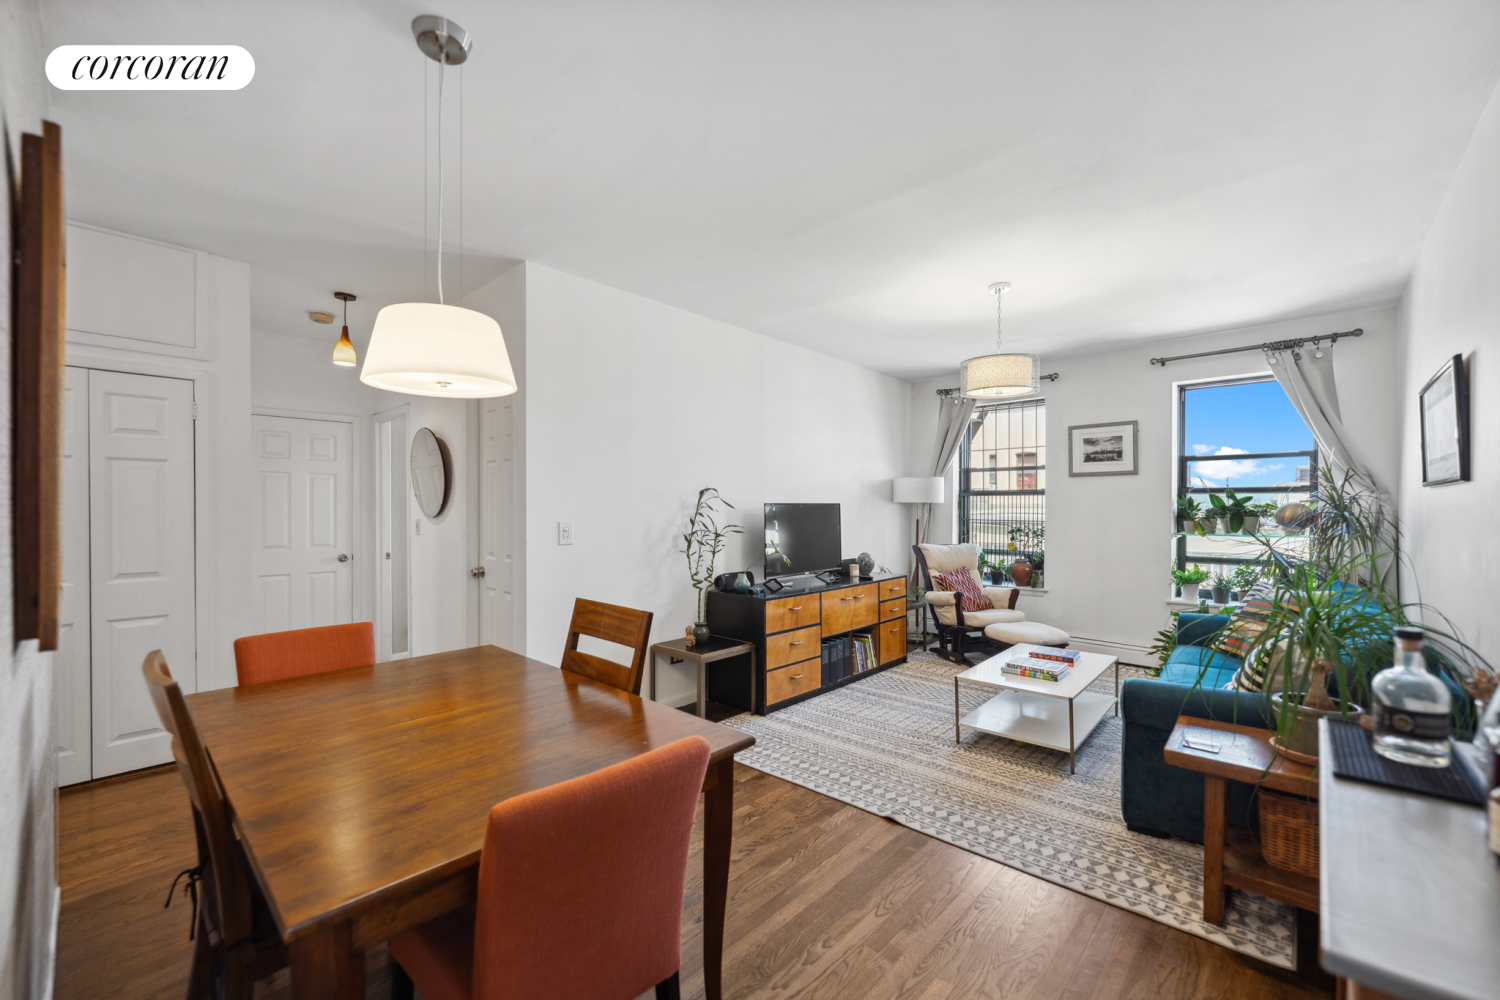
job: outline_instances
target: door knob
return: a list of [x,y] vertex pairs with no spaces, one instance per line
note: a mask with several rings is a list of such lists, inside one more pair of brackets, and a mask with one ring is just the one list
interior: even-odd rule
[[486,569],[482,566],[471,569],[471,577],[480,578],[484,577],[486,574]]
[[351,558],[349,554],[341,553],[338,557],[338,562],[348,562]]

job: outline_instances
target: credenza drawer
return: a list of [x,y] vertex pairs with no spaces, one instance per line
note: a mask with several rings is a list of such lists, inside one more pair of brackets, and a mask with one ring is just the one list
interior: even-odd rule
[[822,594],[822,634],[826,636],[848,631],[852,629],[874,624],[878,616],[878,606],[876,598],[876,585],[869,584],[827,591]]
[[906,622],[904,618],[882,623],[877,630],[877,656],[880,666],[900,659],[907,653],[906,632]]
[[896,597],[905,597],[907,590],[905,577],[900,577],[895,579],[883,581],[878,584],[879,592],[879,599],[884,602]]
[[880,606],[880,618],[882,622],[898,618],[904,618],[906,614],[906,606],[905,597],[893,600],[883,601]]
[[766,675],[766,703],[769,705],[786,700],[819,688],[821,684],[821,656],[789,666],[768,671]]
[[821,645],[819,631],[817,624],[806,628],[767,636],[766,643],[766,668],[772,670],[814,656],[821,656]]
[[820,619],[820,603],[817,593],[768,601],[765,608],[766,622],[765,629],[767,633],[779,632],[818,623]]

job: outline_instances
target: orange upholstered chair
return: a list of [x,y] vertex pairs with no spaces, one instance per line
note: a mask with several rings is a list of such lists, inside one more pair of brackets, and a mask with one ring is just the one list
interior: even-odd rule
[[604,770],[501,802],[491,810],[480,862],[477,903],[392,938],[392,1000],[411,1000],[413,981],[426,1000],[535,1000],[546,996],[576,1000],[631,1000],[655,985],[658,1000],[678,1000],[682,910],[691,828],[711,749],[703,737],[691,736]]
[[372,665],[376,660],[372,622],[363,622],[255,635],[239,638],[234,643],[238,683],[246,685],[309,675],[357,666]]

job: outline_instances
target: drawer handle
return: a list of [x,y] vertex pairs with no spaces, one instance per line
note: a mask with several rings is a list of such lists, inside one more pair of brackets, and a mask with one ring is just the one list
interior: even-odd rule
[[841,599],[841,601],[850,601],[856,598],[852,597],[846,597]]
[[804,672],[793,676],[791,679],[795,680],[800,679],[804,676]]
[[797,611],[802,610],[802,606],[795,606],[788,609],[792,611]]
[[803,644],[804,640],[799,640],[797,641],[791,642],[790,645],[794,645],[792,646]]

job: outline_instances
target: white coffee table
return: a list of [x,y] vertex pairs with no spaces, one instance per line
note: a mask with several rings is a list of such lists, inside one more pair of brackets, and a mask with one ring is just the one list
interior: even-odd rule
[[[1118,716],[1119,665],[1116,657],[1083,652],[1067,677],[1060,681],[1048,681],[1003,673],[1002,664],[1014,660],[1026,660],[1031,651],[1042,647],[1019,643],[955,676],[955,740],[959,743],[966,728],[1066,752],[1070,754],[1070,773],[1075,773],[1076,750],[1112,709]],[[959,703],[960,681],[967,681],[998,691],[993,698],[961,718]],[[1110,668],[1114,667],[1114,696],[1084,690]]]

